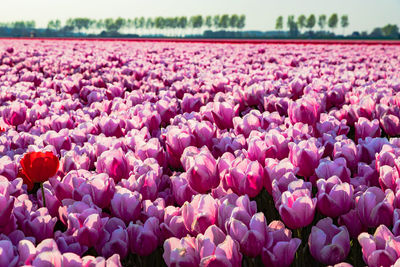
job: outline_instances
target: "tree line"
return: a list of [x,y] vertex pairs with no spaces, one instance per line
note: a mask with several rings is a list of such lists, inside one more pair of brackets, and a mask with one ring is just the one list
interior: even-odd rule
[[[286,25],[288,30],[291,35],[296,35],[301,32],[305,27],[309,32],[313,31],[313,30],[317,23],[321,31],[325,31],[326,25],[333,31],[335,30],[340,22],[340,26],[344,29],[349,26],[349,20],[348,15],[343,15],[339,17],[337,13],[334,13],[328,17],[323,14],[318,16],[318,18],[313,14],[309,15],[308,17],[302,14],[296,19],[294,15],[290,15],[287,17],[287,21]],[[276,30],[282,30],[284,27],[284,20],[283,16],[279,16],[276,20],[275,27]]]
[[131,19],[122,18],[120,17],[115,19],[111,18],[101,19],[97,20],[88,18],[69,18],[63,26],[60,20],[52,20],[48,22],[47,29],[58,31],[60,30],[69,31],[105,31],[109,32],[130,31],[140,32],[144,30],[153,30],[155,29],[159,31],[174,30],[197,29],[220,29],[239,30],[245,28],[246,19],[246,15],[228,14],[224,14],[222,15],[206,16],[198,15],[190,16],[164,17],[160,16],[156,17],[138,17]]

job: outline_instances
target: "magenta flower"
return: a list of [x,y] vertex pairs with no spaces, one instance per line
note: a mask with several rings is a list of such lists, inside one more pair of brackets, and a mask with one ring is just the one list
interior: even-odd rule
[[25,105],[19,102],[13,101],[10,105],[5,107],[3,110],[2,115],[5,122],[9,125],[13,126],[17,126],[24,123],[26,119],[26,111],[27,109]]
[[228,235],[225,235],[221,229],[214,225],[210,225],[205,232],[204,235],[199,234],[196,239],[196,248],[199,252],[200,262],[200,266],[214,266],[216,265],[237,267],[241,266],[242,260],[242,256],[240,252],[239,244],[235,241]]
[[338,227],[334,225],[331,218],[327,217],[319,221],[316,225],[312,227],[311,233],[308,240],[309,247],[311,255],[320,262],[324,264],[332,265],[340,262],[345,260],[350,251],[350,239],[349,234],[345,226]]
[[400,117],[392,114],[386,114],[381,117],[380,122],[385,133],[390,136],[396,136],[400,134]]
[[188,230],[186,229],[182,215],[182,209],[177,207],[171,206],[167,206],[165,210],[163,221],[160,225],[160,228],[162,236],[166,239],[173,237],[182,238],[189,234]]
[[200,262],[200,257],[196,248],[195,238],[188,236],[180,239],[173,237],[166,240],[163,245],[164,249],[163,258],[168,267],[175,266],[180,266],[195,267],[199,266]]
[[393,223],[392,222],[394,208],[393,204],[394,200],[394,193],[388,188],[384,193],[380,188],[376,187],[370,187],[362,194],[356,198],[356,208],[358,212],[360,219],[366,226],[371,227],[376,227],[382,224],[389,226]]
[[390,266],[395,263],[400,256],[400,240],[397,236],[396,238],[385,225],[380,225],[375,232],[373,236],[365,232],[359,235],[358,240],[362,248],[364,262],[369,266],[373,267],[386,266]]
[[157,218],[152,217],[148,219],[144,224],[134,224],[132,221],[129,225],[127,229],[129,237],[129,241],[130,251],[139,255],[144,256],[150,255],[157,247],[159,245],[160,231],[159,226],[159,222]]
[[166,139],[166,148],[168,160],[169,164],[174,168],[177,168],[181,166],[180,161],[181,156],[185,148],[194,144],[194,138],[188,131],[180,129],[177,127],[167,128]]
[[286,229],[283,223],[279,221],[272,221],[268,227],[268,234],[266,238],[267,242],[266,246],[263,249],[261,254],[262,260],[265,266],[280,267],[287,267],[291,265],[295,257],[296,252],[301,243],[301,240],[297,238],[292,238],[292,234],[290,230]]
[[116,191],[112,198],[110,203],[111,205],[111,210],[113,214],[117,217],[121,219],[126,223],[128,223],[131,221],[135,222],[139,217],[141,210],[141,195],[137,192],[133,192],[120,186],[116,186]]
[[333,176],[327,180],[321,179],[320,178],[317,182],[318,191],[317,198],[318,199],[317,204],[318,211],[327,216],[334,218],[346,213],[351,209],[353,202],[353,188],[350,184],[343,182],[336,176]]
[[300,141],[298,144],[293,143],[289,143],[289,150],[290,148],[289,158],[293,165],[299,168],[298,174],[305,177],[309,177],[314,174],[315,169],[318,167],[320,159],[321,159],[324,149],[323,147],[318,147],[317,139],[313,138],[310,138],[312,139]]
[[96,170],[100,173],[106,173],[115,180],[116,183],[120,181],[121,179],[125,179],[129,177],[129,170],[130,172],[128,161],[125,155],[121,149],[112,150],[103,152],[97,160],[96,166]]
[[213,119],[218,128],[222,129],[233,128],[233,119],[237,113],[238,106],[234,106],[231,104],[227,102],[214,102],[212,107],[214,108],[211,111]]
[[311,198],[311,192],[307,189],[298,189],[293,192],[287,191],[284,192],[281,197],[281,203],[279,207],[279,213],[283,221],[289,228],[293,229],[297,229],[309,225],[312,221],[314,217],[317,202],[317,198]]
[[345,159],[341,157],[338,158],[337,158],[333,161],[326,159],[322,159],[319,164],[317,168],[315,169],[315,173],[318,178],[324,179],[326,180],[333,176],[337,176],[343,182],[349,183],[351,174],[350,170],[347,168]]
[[108,220],[105,224],[100,234],[99,241],[95,245],[97,252],[107,258],[115,254],[120,255],[123,259],[128,253],[129,242],[128,239],[128,235],[125,224],[122,220],[114,217]]
[[381,136],[381,130],[379,126],[379,120],[375,119],[371,121],[361,116],[355,124],[355,140],[357,141],[359,138],[364,139],[367,137],[372,137],[372,138]]
[[204,233],[209,226],[214,224],[217,220],[217,212],[218,206],[216,200],[211,197],[211,195],[204,195],[198,194],[194,196],[191,202],[187,202],[183,205],[182,210],[182,214],[184,221],[184,223],[188,231],[193,234]]
[[290,120],[293,124],[300,122],[311,125],[315,125],[316,121],[317,123],[319,119],[319,105],[316,99],[315,99],[311,97],[304,97],[300,99],[289,103],[288,113]]
[[241,251],[246,255],[252,257],[258,256],[261,252],[266,242],[267,230],[267,226],[265,216],[261,212],[253,215],[249,222],[243,221],[238,218],[231,217],[230,221],[228,223],[228,232],[230,236],[240,244]]
[[[185,167],[187,174],[187,179],[191,188],[200,193],[205,193],[212,189],[217,187],[220,183],[219,176],[217,172],[217,163],[215,159],[207,147],[203,147],[198,154],[193,155],[188,161]],[[184,153],[183,157],[185,157],[185,152]],[[186,150],[192,147],[188,147]]]
[[17,252],[11,241],[7,240],[0,240],[0,266],[3,267],[16,267],[18,263],[19,257]]
[[262,189],[264,182],[264,169],[258,161],[251,161],[246,158],[237,157],[232,164],[232,166],[229,170],[229,173],[225,177],[225,182],[228,188],[230,188],[239,195],[243,195],[246,194],[250,197],[254,197],[258,195]]

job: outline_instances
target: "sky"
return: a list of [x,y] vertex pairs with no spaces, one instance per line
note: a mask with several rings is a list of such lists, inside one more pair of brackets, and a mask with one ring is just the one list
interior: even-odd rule
[[9,22],[19,20],[35,20],[37,26],[46,27],[49,20],[59,18],[62,22],[71,17],[87,17],[95,19],[111,17],[115,18],[120,16],[124,18],[166,16],[189,16],[199,14],[204,15],[227,14],[246,14],[246,30],[273,30],[275,26],[275,20],[280,15],[284,16],[305,14],[307,16],[312,13],[316,15],[338,13],[337,15],[348,14],[350,25],[345,32],[350,33],[356,30],[370,32],[373,28],[391,23],[400,26],[400,0],[0,0],[0,22]]

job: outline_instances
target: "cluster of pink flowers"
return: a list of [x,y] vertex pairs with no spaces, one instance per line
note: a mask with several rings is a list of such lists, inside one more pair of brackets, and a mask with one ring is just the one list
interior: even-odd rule
[[[400,46],[373,45],[276,45],[127,42],[0,40],[0,266],[101,266],[144,265],[152,260],[172,266],[241,266],[244,262],[269,266],[290,266],[294,261],[300,266],[317,263],[340,266],[364,264],[371,266],[400,266],[400,138],[400,87]],[[41,190],[29,190],[22,180],[20,160],[26,152],[51,151],[61,160],[57,174],[44,183],[45,208]]]

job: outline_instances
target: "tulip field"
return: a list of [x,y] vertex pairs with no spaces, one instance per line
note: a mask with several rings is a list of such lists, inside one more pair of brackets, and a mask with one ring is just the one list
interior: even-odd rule
[[0,39],[0,267],[31,266],[187,266],[251,267],[258,266],[400,266],[400,45],[378,44],[285,44],[150,42],[83,40],[48,40]]

